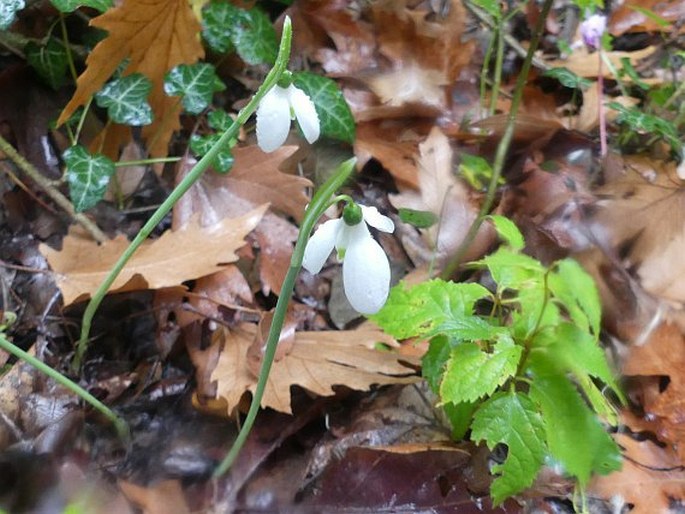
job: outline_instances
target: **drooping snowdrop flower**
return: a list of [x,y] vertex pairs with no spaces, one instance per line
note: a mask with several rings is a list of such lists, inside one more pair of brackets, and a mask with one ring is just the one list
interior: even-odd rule
[[327,221],[321,225],[308,242],[304,254],[303,267],[314,275],[320,271],[333,248],[337,249],[338,258],[343,261],[343,283],[345,294],[353,308],[363,314],[373,314],[379,311],[387,300],[390,284],[390,267],[388,259],[384,251],[371,235],[367,225],[391,234],[394,230],[394,224],[391,219],[379,213],[375,207],[369,207],[350,203],[344,208],[342,218]]
[[580,33],[584,43],[588,47],[595,50],[600,48],[602,36],[606,30],[607,22],[607,17],[602,14],[593,14],[585,19],[580,26]]
[[291,120],[296,119],[307,141],[311,144],[319,138],[320,132],[320,122],[313,102],[306,93],[292,84],[291,76],[289,74],[285,79],[285,83],[280,83],[272,88],[262,99],[257,109],[256,130],[258,145],[264,152],[272,152],[281,146],[285,141],[290,130]]

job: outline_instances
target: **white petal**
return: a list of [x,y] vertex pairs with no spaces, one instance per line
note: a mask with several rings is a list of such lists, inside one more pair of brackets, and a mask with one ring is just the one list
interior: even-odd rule
[[274,86],[264,97],[260,103],[257,112],[256,130],[258,145],[265,152],[271,152],[279,148],[285,142],[291,125],[289,97],[287,90],[278,86]]
[[354,309],[363,314],[369,315],[378,312],[384,305],[388,297],[390,282],[390,266],[386,255],[380,245],[371,237],[365,224],[361,223],[352,228],[363,227],[367,235],[361,235],[361,230],[355,232],[359,235],[351,240],[346,252],[343,264],[343,283],[346,296]]
[[360,205],[364,219],[369,225],[383,232],[392,233],[395,229],[393,221],[388,217],[380,213],[377,208]]
[[294,112],[299,125],[306,139],[310,144],[315,142],[320,137],[320,122],[314,104],[307,94],[292,84],[288,89],[290,100],[290,104]]
[[344,222],[340,219],[334,219],[323,223],[309,240],[305,249],[302,266],[313,275],[320,271],[334,247],[338,232]]

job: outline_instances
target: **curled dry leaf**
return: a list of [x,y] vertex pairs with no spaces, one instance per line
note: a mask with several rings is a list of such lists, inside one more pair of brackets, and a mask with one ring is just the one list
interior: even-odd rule
[[[419,191],[405,191],[397,195],[391,195],[390,200],[395,207],[429,211],[438,216],[440,222],[427,229],[422,229],[423,234],[431,246],[435,248],[438,263],[441,263],[457,250],[477,214],[477,206],[472,203],[467,187],[454,176],[453,169],[453,154],[448,139],[436,126],[424,142],[419,145],[418,170]],[[489,243],[491,230],[483,225],[465,258],[472,259],[479,255]],[[425,256],[426,260],[431,259],[429,250]]]
[[616,434],[615,439],[624,450],[625,459],[621,470],[605,476],[597,476],[587,488],[590,495],[618,503],[624,502],[633,504],[634,508],[630,510],[630,514],[648,514],[677,512],[670,509],[670,499],[681,500],[685,499],[685,473],[681,468],[682,462],[677,459],[668,448],[662,448],[650,440],[638,441],[624,434]]
[[[333,386],[339,385],[358,390],[368,390],[374,383],[378,385],[415,382],[419,379],[409,365],[416,365],[418,360],[399,356],[391,352],[373,349],[377,342],[396,347],[397,342],[389,336],[377,330],[297,332],[292,350],[272,367],[261,407],[270,407],[281,412],[291,413],[290,386],[298,385],[318,395],[327,396],[334,394]],[[221,326],[212,337],[223,340],[224,347],[211,379],[217,381],[217,394],[227,400],[229,413],[237,406],[244,392],[249,391],[254,392],[257,380],[250,371],[248,360],[248,350],[253,343],[256,325],[244,323],[233,331]]]
[[[144,243],[134,255],[115,281],[111,290],[118,292],[142,289],[168,287],[221,270],[225,264],[238,260],[235,251],[244,245],[244,238],[260,222],[269,204],[265,204],[240,217],[228,218],[208,227],[201,227],[197,221],[192,221],[176,231],[167,231],[158,239]],[[64,239],[62,250],[58,251],[44,244],[40,245],[40,251],[46,258],[55,274],[55,280],[67,305],[90,296],[95,292],[109,272],[112,266],[130,243],[123,235],[100,246],[77,229],[73,229]]]
[[[142,136],[149,141],[148,150],[153,157],[166,156],[168,143],[173,132],[180,128],[179,117],[181,110],[180,102],[175,98],[165,95],[163,88],[164,74],[178,64],[192,64],[205,55],[199,38],[200,24],[195,17],[187,0],[149,0],[145,2],[134,0],[125,0],[122,4],[93,19],[91,25],[108,32],[107,37],[97,44],[86,60],[87,69],[78,77],[76,91],[58,119],[58,126],[71,117],[77,108],[85,104],[98,92],[122,62],[128,58],[128,64],[124,71],[125,76],[139,71],[152,81],[152,89],[148,99],[154,114],[154,122],[142,128]],[[109,137],[109,153],[112,158],[118,157],[119,144],[126,142],[123,138],[130,137],[130,130],[115,126],[113,131],[119,140],[115,142]]]

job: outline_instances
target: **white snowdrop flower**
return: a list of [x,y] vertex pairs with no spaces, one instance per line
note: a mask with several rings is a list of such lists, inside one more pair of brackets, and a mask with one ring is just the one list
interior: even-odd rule
[[580,32],[584,43],[591,49],[598,49],[601,44],[601,39],[606,29],[607,23],[607,17],[602,14],[593,14],[585,19],[580,26]]
[[307,141],[311,144],[319,138],[320,132],[320,122],[313,102],[306,93],[292,84],[286,87],[275,86],[264,96],[259,105],[256,114],[257,118],[256,125],[256,130],[258,145],[264,152],[271,152],[279,148],[285,141],[290,130],[291,120],[296,119]]
[[304,254],[303,267],[314,275],[320,271],[332,250],[336,247],[338,256],[343,262],[343,282],[345,294],[353,308],[363,314],[373,314],[379,311],[387,300],[390,284],[390,267],[388,258],[380,245],[371,235],[367,225],[388,233],[394,232],[394,224],[391,219],[379,213],[376,208],[353,204],[349,204],[344,209],[342,218],[327,221],[321,225],[308,242]]

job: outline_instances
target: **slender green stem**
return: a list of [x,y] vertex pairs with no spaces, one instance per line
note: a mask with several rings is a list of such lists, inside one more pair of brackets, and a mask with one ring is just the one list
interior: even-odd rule
[[74,83],[76,83],[78,78],[78,73],[77,73],[73,57],[69,43],[68,33],[65,20],[64,14],[60,11],[59,18],[59,23],[60,25],[62,38],[66,53],[68,66]]
[[154,158],[134,160],[122,161],[115,163],[115,167],[122,167],[131,166],[146,165],[164,163],[177,162],[181,160],[181,157],[166,157],[164,158]]
[[81,334],[74,360],[74,367],[79,369],[86,350],[91,326],[94,315],[107,292],[132,256],[153,230],[162,220],[180,198],[200,177],[205,170],[209,167],[218,153],[230,140],[236,136],[240,128],[256,110],[260,101],[269,90],[277,83],[288,63],[290,54],[292,31],[290,19],[286,17],[283,27],[282,36],[278,55],[274,66],[267,75],[263,83],[249,102],[238,114],[235,120],[222,136],[181,181],[149,219],[114,265],[87,305],[83,318]]
[[442,278],[449,279],[460,265],[463,258],[477,234],[485,218],[488,214],[493,204],[497,187],[505,162],[508,150],[514,134],[516,118],[535,52],[544,31],[545,21],[554,0],[545,0],[532,37],[528,51],[517,80],[509,114],[504,133],[498,145],[495,156],[492,175],[485,198],[482,204],[478,215],[472,224],[461,245],[454,255],[446,265],[441,274]]
[[496,44],[495,65],[489,112],[490,115],[494,115],[499,97],[502,77],[502,73],[504,52],[504,25],[500,16],[497,20],[498,25],[495,33],[496,39]]
[[239,433],[230,451],[213,473],[215,478],[224,474],[231,466],[238,456],[250,432],[258,413],[266,386],[269,374],[277,348],[288,305],[292,295],[296,279],[301,268],[305,249],[309,236],[316,222],[330,205],[330,199],[347,179],[354,169],[356,159],[352,158],[342,163],[335,172],[321,187],[314,196],[305,213],[296,244],[291,258],[291,262],[280,292],[266,344],[262,363],[254,395],[248,413]]
[[85,401],[111,421],[120,437],[126,441],[131,437],[127,423],[91,394],[80,386],[65,376],[56,371],[34,356],[16,346],[0,334],[0,348],[22,360],[68,389]]

